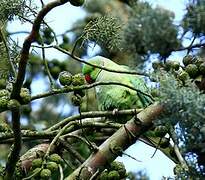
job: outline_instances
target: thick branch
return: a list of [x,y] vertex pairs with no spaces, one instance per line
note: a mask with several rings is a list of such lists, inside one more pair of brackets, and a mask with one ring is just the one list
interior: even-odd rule
[[124,127],[121,128],[101,145],[96,153],[91,154],[91,156],[77,169],[69,176],[65,179],[67,180],[80,179],[83,177],[84,180],[90,179],[97,171],[101,171],[102,170],[118,156],[121,155],[118,153],[123,151],[131,145],[138,139],[140,135],[149,129],[149,125],[151,125],[154,120],[163,112],[163,108],[160,104],[155,104],[150,106],[143,111],[138,114],[137,117],[141,122],[136,122],[135,118],[132,119],[126,123]]
[[20,110],[19,108],[17,109],[12,111],[12,119],[13,117],[12,124],[13,132],[14,136],[14,140],[13,149],[11,150],[11,154],[9,155],[7,164],[6,165],[6,173],[5,178],[6,180],[13,179],[13,173],[15,169],[17,161],[19,160],[19,155],[21,148],[21,143],[22,145],[21,138],[20,121]]
[[[16,99],[16,100],[20,99],[20,92],[25,76],[27,63],[29,58],[29,53],[32,42],[33,42],[37,39],[41,23],[43,20],[45,16],[49,11],[58,6],[62,5],[69,1],[63,0],[57,0],[47,4],[47,5],[42,8],[42,9],[38,14],[34,21],[34,22],[31,33],[29,35],[25,40],[23,44],[23,46],[19,63],[19,67],[17,77],[15,82],[13,86],[13,89],[11,93],[11,99]],[[20,108],[13,110],[12,111],[12,121],[14,136],[14,145],[8,160],[6,167],[6,175],[5,179],[13,179],[13,176],[16,164],[19,158],[19,154],[21,149],[21,140],[20,119]]]

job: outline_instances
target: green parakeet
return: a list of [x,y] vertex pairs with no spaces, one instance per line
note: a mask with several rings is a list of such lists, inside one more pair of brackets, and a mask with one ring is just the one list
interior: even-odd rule
[[[153,103],[153,100],[147,87],[142,76],[138,75],[133,75],[129,74],[121,73],[110,72],[96,67],[91,66],[87,64],[84,64],[82,71],[85,77],[85,79],[88,83],[99,82],[101,81],[106,82],[117,82],[125,84],[140,91],[133,90],[127,87],[122,86],[118,85],[104,85],[96,87],[96,93],[99,110],[110,110],[119,109],[117,110],[136,108],[144,108]],[[93,65],[102,66],[106,68],[115,70],[120,71],[130,71],[129,67],[123,65],[119,65],[109,59],[105,58],[101,56],[95,56],[87,61]],[[161,138],[148,135],[149,136],[142,137],[144,142],[154,147],[158,147],[159,142]],[[174,161],[177,160],[169,155],[169,148],[158,148]],[[131,117],[123,118],[118,117],[116,122],[124,123],[132,118]],[[145,134],[150,134],[149,132]]]
[[[100,86],[96,87],[96,92],[98,104],[100,110],[128,109],[135,108],[145,108],[153,102],[151,96],[147,96],[141,92],[149,94],[149,90],[146,86],[142,76],[137,75],[125,74],[110,72],[85,64],[83,67],[82,71],[85,76],[86,81],[89,83],[102,81],[107,82],[107,81],[114,82],[118,82],[129,86],[139,90],[138,92],[127,87],[122,86],[118,85],[108,85]],[[129,67],[123,65],[119,65],[109,59],[105,58],[101,56],[97,56],[88,60],[89,63],[100,66],[103,66],[107,68],[119,71],[129,71]]]

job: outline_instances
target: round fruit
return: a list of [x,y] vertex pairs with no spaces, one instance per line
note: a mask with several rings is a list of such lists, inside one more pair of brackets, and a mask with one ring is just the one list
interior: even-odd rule
[[184,82],[188,79],[189,79],[189,75],[186,71],[182,71],[177,77],[178,77],[178,79]]
[[62,71],[59,75],[59,78],[58,76],[60,84],[64,86],[66,85],[69,86],[72,82],[72,76],[70,72],[66,71]]
[[169,60],[167,60],[165,64],[165,70],[168,71],[172,68],[173,64],[173,61]]
[[49,178],[51,175],[51,171],[48,169],[43,169],[40,173],[40,177],[44,179],[49,179]]
[[119,180],[120,179],[120,175],[119,175],[118,171],[114,170],[112,172],[111,170],[108,174],[108,175],[107,179],[110,180]]
[[0,79],[0,89],[5,89],[7,84],[7,80],[5,79]]
[[51,68],[50,71],[50,72],[54,79],[57,79],[59,74],[61,71],[60,67],[59,66],[55,66]]
[[84,76],[81,74],[75,74],[73,77],[73,83],[72,81],[73,86],[79,86],[84,84],[85,83]]
[[60,155],[59,157],[59,155],[55,153],[56,154],[52,154],[49,156],[49,160],[54,162],[58,164],[62,163],[63,161],[61,157]]
[[196,60],[195,64],[199,67],[201,64],[205,62],[201,57],[197,57]]
[[58,170],[58,164],[55,162],[50,161],[50,162],[47,163],[46,166],[47,169],[51,170],[51,172],[54,172]]
[[200,63],[199,70],[202,75],[205,75],[205,63],[204,61],[201,65]]
[[5,96],[9,96],[9,94],[10,94],[8,90],[4,89],[3,89],[1,90],[0,91],[0,97]]
[[187,55],[182,59],[184,60],[182,60],[184,65],[187,66],[187,65],[192,63],[193,57],[192,55]]
[[193,78],[197,76],[198,74],[198,67],[194,64],[190,64],[186,66],[185,70],[189,75],[192,79]]
[[21,90],[20,95],[22,99],[22,103],[25,104],[29,103],[31,99],[31,95],[29,89],[25,88],[21,88]]
[[102,180],[107,180],[108,176],[108,171],[106,170],[104,170],[100,175],[99,179]]
[[7,107],[7,106],[9,99],[7,96],[2,96],[4,97],[0,97],[0,109],[6,109]]
[[70,0],[71,5],[75,6],[79,7],[77,6],[82,6],[84,4],[84,0]]
[[14,99],[10,99],[12,100],[8,101],[7,107],[9,108],[7,109],[14,110],[15,110],[19,108],[20,107],[20,103],[16,100]]
[[126,170],[125,167],[123,163],[118,161],[113,161],[111,164],[111,170],[116,170],[119,174],[122,179],[126,174]]
[[174,61],[172,65],[172,68],[177,71],[178,71],[180,67],[180,63],[176,61]]
[[38,159],[34,159],[32,162],[32,167],[33,169],[41,167],[42,165],[43,160],[40,158],[36,158]]
[[68,36],[64,35],[63,36],[63,43],[69,43],[69,39]]

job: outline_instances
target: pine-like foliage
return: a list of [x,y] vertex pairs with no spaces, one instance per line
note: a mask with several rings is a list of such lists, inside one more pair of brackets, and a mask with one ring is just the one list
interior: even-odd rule
[[173,126],[176,130],[177,134],[177,139],[179,140],[181,149],[183,150],[183,155],[188,157],[188,163],[194,168],[193,173],[199,172],[199,176],[204,173],[204,167],[200,166],[200,162],[197,163],[196,158],[193,157],[196,152],[198,159],[200,154],[204,152],[205,148],[201,147],[205,139],[205,133],[204,129],[205,125],[205,116],[204,118],[205,110],[205,94],[202,93],[195,84],[188,79],[185,85],[182,85],[180,81],[178,81],[173,75],[164,73],[160,75],[160,86],[159,90],[160,94],[160,102],[164,105],[166,114],[163,115],[161,119],[159,119],[157,123],[165,125],[169,124]]
[[99,45],[106,49],[111,49],[118,48],[120,47],[121,39],[121,26],[119,20],[116,18],[108,16],[102,16],[90,21],[85,27],[83,33],[82,38],[84,42],[85,43],[90,41],[94,42]]
[[203,0],[196,0],[195,3],[190,3],[187,7],[187,12],[183,19],[183,26],[185,29],[186,30],[190,30],[197,35],[204,34],[205,34],[205,1]]
[[132,9],[132,14],[125,29],[125,46],[130,48],[130,49],[135,51],[140,54],[155,53],[159,53],[162,57],[167,57],[173,49],[179,46],[179,43],[177,39],[177,29],[175,25],[173,25],[173,21],[174,15],[173,13],[160,7],[152,8],[148,3],[140,2],[133,5]]
[[13,20],[14,16],[17,15],[23,15],[24,12],[25,0],[1,0],[0,7],[0,19],[5,21],[6,20]]

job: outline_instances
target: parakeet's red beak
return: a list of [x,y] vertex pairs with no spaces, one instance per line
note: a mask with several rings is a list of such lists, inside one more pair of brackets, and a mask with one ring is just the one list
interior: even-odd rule
[[85,77],[86,82],[90,84],[94,82],[93,81],[90,75],[88,74],[86,74]]

